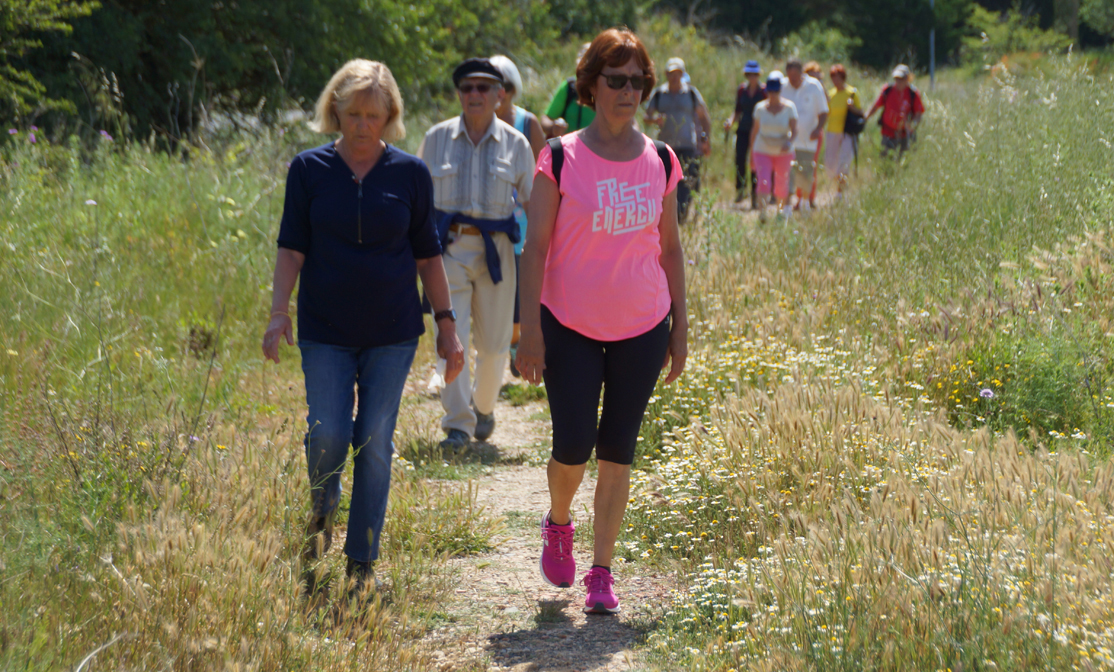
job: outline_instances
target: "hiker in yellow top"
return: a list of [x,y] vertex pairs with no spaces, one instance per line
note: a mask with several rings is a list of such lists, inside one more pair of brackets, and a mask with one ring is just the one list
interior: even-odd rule
[[[828,72],[834,87],[828,90],[829,104],[829,114],[827,122],[824,163],[830,178],[837,183],[838,192],[842,194],[857,148],[857,137],[864,124],[861,99],[856,88],[846,84],[846,70],[842,64],[834,64]],[[847,123],[849,115],[852,123]]]

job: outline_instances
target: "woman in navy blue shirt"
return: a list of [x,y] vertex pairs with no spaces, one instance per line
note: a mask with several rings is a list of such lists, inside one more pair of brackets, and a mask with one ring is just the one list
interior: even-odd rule
[[[271,319],[263,339],[264,355],[277,363],[280,342],[294,343],[289,299],[300,274],[297,317],[308,410],[305,444],[312,504],[304,557],[309,562],[320,558],[331,544],[333,519],[341,496],[340,477],[352,445],[354,467],[350,512],[345,545],[349,573],[357,593],[373,583],[372,563],[377,559],[391,476],[392,438],[405,382],[424,326],[417,286],[418,275],[436,313],[438,354],[448,362],[446,379],[451,381],[463,366],[463,349],[456,335],[451,300],[433,215],[432,180],[424,162],[385,143],[404,137],[402,98],[392,74],[384,64],[359,59],[348,62],[331,79],[318,100],[313,128],[322,133],[341,133],[337,141],[300,153],[290,164],[274,274]],[[313,569],[306,574],[313,590]]]

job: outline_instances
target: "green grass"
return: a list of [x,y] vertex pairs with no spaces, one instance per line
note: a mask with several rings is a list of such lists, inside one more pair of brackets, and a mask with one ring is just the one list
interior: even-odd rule
[[735,215],[712,207],[685,235],[692,331],[687,375],[673,388],[659,388],[643,428],[635,490],[618,555],[628,561],[688,568],[688,579],[648,642],[664,669],[1100,669],[1114,589],[1102,569],[1113,529],[1090,512],[1107,510],[1111,410],[1111,266],[1109,182],[1114,156],[1103,141],[1110,126],[1111,77],[1083,71],[1081,59],[1053,59],[1027,74],[1002,73],[973,81],[946,73],[928,100],[929,111],[916,148],[899,164],[881,161],[867,142],[863,180],[846,202],[785,225],[741,225]]
[[[1114,289],[1110,232],[1114,81],[1071,57],[973,80],[965,73],[942,73],[916,147],[900,165],[879,160],[872,126],[853,193],[844,203],[782,225],[755,226],[719,205],[732,184],[728,146],[717,136],[694,222],[684,230],[692,328],[689,367],[679,384],[658,389],[642,429],[634,494],[617,559],[680,569],[686,581],[649,637],[652,664],[674,669],[934,669],[1097,669],[1109,644],[1104,624],[1114,620],[1114,588],[1109,579],[1112,320]],[[282,365],[263,365],[258,347],[267,311],[286,160],[323,139],[290,125],[217,138],[168,156],[140,142],[56,145],[15,134],[0,143],[0,488],[0,621],[0,668],[73,669],[89,652],[123,634],[95,658],[105,668],[147,668],[189,658],[194,670],[250,665],[264,669],[427,669],[430,661],[415,643],[441,617],[449,585],[442,568],[447,557],[485,552],[504,527],[534,524],[512,515],[505,522],[476,506],[474,479],[507,462],[492,452],[444,457],[435,448],[436,423],[408,401],[399,419],[399,459],[383,544],[391,597],[358,618],[338,621],[303,608],[298,553],[306,508],[300,379],[297,350],[286,348]],[[741,62],[758,55],[768,71],[779,63],[736,45],[715,45],[688,29],[654,19],[644,33],[656,61],[684,56],[717,121],[728,116]],[[537,111],[565,74],[576,45],[567,45],[528,76],[522,101]],[[434,101],[409,120],[411,151],[428,123],[455,112],[450,101]],[[503,392],[512,404],[540,402],[544,390],[516,384]],[[881,84],[854,70],[851,79],[871,98]],[[583,548],[591,544],[591,516],[577,510]],[[424,338],[415,371],[428,369],[433,349]],[[520,460],[543,465],[546,446]],[[535,621],[548,624],[554,608],[541,605]],[[334,551],[329,571],[344,572]]]
[[536,386],[526,383],[519,384],[508,384],[504,385],[500,392],[500,396],[512,406],[519,407],[535,402],[548,399],[544,387]]

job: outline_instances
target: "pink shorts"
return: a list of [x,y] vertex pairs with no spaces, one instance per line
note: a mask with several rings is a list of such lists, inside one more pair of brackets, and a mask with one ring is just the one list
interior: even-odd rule
[[787,200],[789,193],[789,174],[794,154],[771,155],[755,152],[753,155],[758,182],[757,193],[769,195],[772,191],[779,200]]

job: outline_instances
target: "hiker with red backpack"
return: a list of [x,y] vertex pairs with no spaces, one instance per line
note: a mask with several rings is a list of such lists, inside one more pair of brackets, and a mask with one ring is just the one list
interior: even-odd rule
[[895,83],[885,86],[867,116],[868,121],[880,108],[882,112],[880,120],[882,139],[882,156],[886,158],[892,150],[898,150],[898,159],[909,147],[910,139],[915,138],[915,131],[924,112],[923,102],[919,93],[911,84],[909,67],[901,63],[891,72]]
[[552,418],[552,451],[547,470],[551,509],[541,517],[542,552],[539,564],[543,580],[556,587],[571,587],[578,577],[573,551],[574,531],[571,507],[594,449],[598,462],[593,521],[593,564],[582,580],[587,593],[583,609],[588,613],[613,614],[620,610],[610,566],[629,497],[631,472],[641,423],[663,367],[668,369],[666,384],[679,378],[688,355],[684,260],[677,221],[677,185],[683,177],[679,161],[669,147],[642,134],[635,125],[639,108],[654,88],[654,67],[647,50],[635,34],[625,29],[608,29],[597,36],[578,65],[576,87],[579,100],[596,112],[589,128],[549,140],[539,156],[528,212],[530,230],[521,261],[521,336],[515,365],[530,384],[545,382]]

